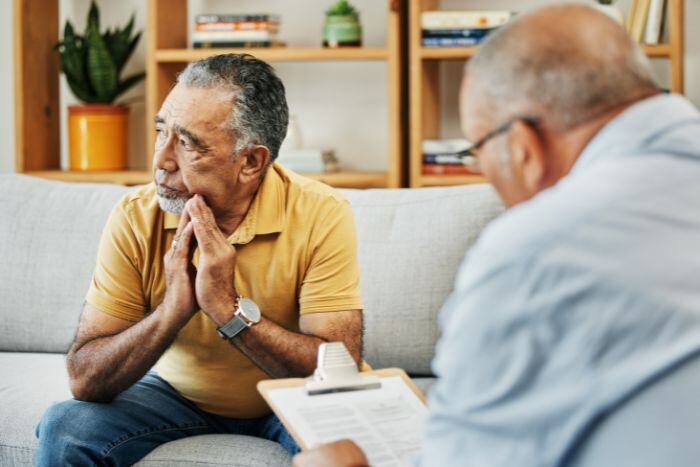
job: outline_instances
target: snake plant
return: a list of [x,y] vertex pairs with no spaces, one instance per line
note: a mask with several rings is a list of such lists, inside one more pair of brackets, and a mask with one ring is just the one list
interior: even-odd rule
[[124,66],[133,52],[142,34],[141,31],[132,36],[134,21],[134,15],[123,29],[116,28],[100,33],[98,8],[93,0],[89,10],[86,29],[84,36],[76,34],[70,20],[65,23],[63,38],[56,46],[60,56],[61,69],[65,75],[70,88],[77,98],[87,103],[112,103],[123,93],[144,78],[145,72],[136,73],[124,79],[119,78]]

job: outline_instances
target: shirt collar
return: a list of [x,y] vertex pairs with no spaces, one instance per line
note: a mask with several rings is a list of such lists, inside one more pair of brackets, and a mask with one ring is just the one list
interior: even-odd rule
[[[284,182],[281,175],[279,166],[275,163],[267,171],[246,215],[242,222],[228,239],[231,244],[247,244],[257,235],[278,233],[282,231],[285,223],[286,215],[286,194]],[[178,225],[180,216],[169,212],[164,212],[164,229],[176,229]]]
[[697,120],[700,114],[696,108],[685,98],[676,94],[661,94],[643,100],[631,106],[604,126],[585,147],[572,168],[571,173],[582,170],[594,164],[601,158],[607,158],[624,155],[635,149],[648,145],[650,141],[669,129],[677,126],[687,121]]

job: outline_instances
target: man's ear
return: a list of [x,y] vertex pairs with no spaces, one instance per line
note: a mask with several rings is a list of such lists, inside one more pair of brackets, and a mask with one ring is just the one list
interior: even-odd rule
[[510,147],[511,161],[514,172],[528,193],[530,198],[543,189],[545,182],[547,163],[545,149],[535,127],[522,121],[518,121],[512,126],[509,141]]
[[270,158],[270,151],[266,146],[256,145],[245,149],[241,157],[244,157],[243,163],[241,168],[240,177],[242,177],[242,182],[249,182],[255,179],[259,179],[263,173],[269,162]]

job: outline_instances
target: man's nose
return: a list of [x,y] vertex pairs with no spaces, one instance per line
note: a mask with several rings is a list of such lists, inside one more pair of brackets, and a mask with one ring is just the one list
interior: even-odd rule
[[164,170],[168,172],[174,172],[178,169],[176,158],[170,139],[160,147],[155,148],[153,159],[153,165],[156,170]]

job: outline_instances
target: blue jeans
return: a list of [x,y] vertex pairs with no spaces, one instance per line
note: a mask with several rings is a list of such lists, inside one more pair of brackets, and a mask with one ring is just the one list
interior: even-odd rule
[[186,437],[207,434],[236,434],[258,437],[278,442],[293,455],[299,451],[299,447],[274,414],[254,419],[232,419],[205,412],[177,393],[175,389],[154,372],[150,372],[134,385],[120,394],[111,403],[97,403],[69,400],[54,404],[47,409],[36,429],[39,446],[35,455],[35,464],[39,466],[92,465],[130,465],[138,461],[161,444]]

